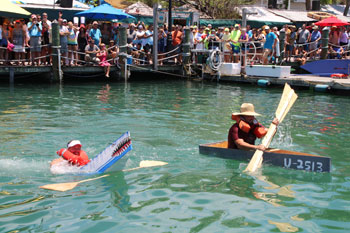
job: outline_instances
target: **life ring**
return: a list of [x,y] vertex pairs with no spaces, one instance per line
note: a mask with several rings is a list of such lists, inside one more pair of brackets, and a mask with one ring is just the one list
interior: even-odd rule
[[343,78],[347,78],[348,76],[348,75],[340,73],[334,73],[336,74],[332,74],[331,77],[334,78],[338,78],[342,79]]

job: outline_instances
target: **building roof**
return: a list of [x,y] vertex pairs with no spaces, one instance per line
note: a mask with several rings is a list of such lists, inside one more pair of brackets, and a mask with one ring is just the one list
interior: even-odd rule
[[[53,3],[57,1],[49,0],[10,0],[14,3],[22,7],[39,8],[49,9],[50,8],[59,8],[60,6],[59,4],[55,4]],[[78,1],[77,0],[73,0],[72,8],[75,9],[90,9],[90,7],[88,5]],[[67,9],[71,9],[69,8],[64,8]]]
[[134,15],[147,16],[153,16],[153,8],[150,7],[144,3],[140,2],[137,2],[129,6],[124,9],[126,13]]
[[258,21],[278,22],[286,23],[290,23],[291,21],[285,17],[283,17],[272,12],[268,9],[266,7],[256,6],[241,6],[237,8],[241,16],[242,14],[242,10],[243,8],[247,8],[247,12],[252,13],[257,13],[255,14],[248,14],[247,16],[247,20]]
[[179,7],[175,8],[174,9],[174,10],[179,11],[194,12],[198,12],[199,13],[199,17],[202,19],[209,19],[213,18],[203,12],[201,12],[194,7],[188,4],[186,4]]
[[303,22],[308,23],[306,22],[311,22],[318,21],[314,19],[307,16],[307,13],[309,12],[303,11],[290,10],[272,9],[268,9],[271,13],[289,20],[292,22]]

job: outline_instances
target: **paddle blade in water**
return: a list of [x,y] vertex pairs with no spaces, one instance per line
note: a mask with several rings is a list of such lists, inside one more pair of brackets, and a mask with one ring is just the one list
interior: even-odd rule
[[70,190],[74,188],[78,185],[79,182],[73,182],[69,183],[65,183],[51,184],[50,184],[42,186],[40,186],[40,188],[45,189],[53,190],[56,191],[60,191],[62,192]]
[[149,167],[160,166],[167,165],[168,163],[160,161],[152,161],[144,160],[146,161],[141,161],[139,165],[141,168],[144,167]]

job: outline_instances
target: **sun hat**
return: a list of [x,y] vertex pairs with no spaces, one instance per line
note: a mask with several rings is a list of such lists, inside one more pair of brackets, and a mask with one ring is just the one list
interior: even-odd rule
[[269,26],[264,26],[266,27],[263,29],[267,30],[271,28]]
[[78,140],[72,140],[67,143],[67,148],[68,148],[78,145],[82,146],[80,141]]
[[256,113],[254,109],[254,105],[250,103],[243,103],[240,108],[240,112],[236,113],[232,113],[232,115],[236,115],[251,116],[260,116],[261,114]]

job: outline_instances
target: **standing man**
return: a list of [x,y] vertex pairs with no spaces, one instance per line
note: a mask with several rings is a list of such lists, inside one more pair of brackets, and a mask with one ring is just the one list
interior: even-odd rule
[[102,35],[100,29],[98,29],[98,25],[97,21],[94,21],[92,27],[92,28],[89,33],[89,36],[95,41],[95,45],[99,46],[101,42]]
[[310,58],[313,59],[314,59],[318,48],[318,44],[321,38],[321,34],[318,28],[319,27],[315,25],[312,29],[313,29],[312,34],[311,32],[310,42],[311,42],[309,46],[310,50]]
[[42,26],[38,21],[37,16],[33,14],[31,18],[33,20],[32,21],[27,23],[29,24],[27,25],[30,38],[30,45],[31,59],[32,65],[40,65],[40,61],[38,59],[36,62],[35,58],[40,56],[41,50],[41,38]]
[[240,26],[239,24],[235,24],[234,29],[231,33],[231,37],[232,45],[231,43],[234,58],[233,61],[234,63],[238,63],[239,62],[240,44],[238,41],[239,41],[241,35]]
[[59,31],[60,37],[60,41],[61,49],[60,51],[62,55],[62,59],[63,65],[68,65],[68,38],[69,32],[67,26],[66,28],[66,23],[67,21],[65,19],[59,18],[58,21],[60,27]]
[[[175,53],[178,53],[178,62],[182,63],[181,50],[181,46],[183,34],[179,29],[179,25],[177,25],[176,24],[175,29],[172,33],[172,37],[173,47],[176,48]],[[175,61],[176,63],[176,59],[175,57]]]
[[268,63],[268,56],[273,54],[273,50],[276,49],[277,39],[277,37],[275,33],[273,32],[271,32],[271,30],[269,26],[265,26],[266,38],[264,45],[263,60],[263,65],[269,64]]
[[[47,13],[44,12],[42,15],[42,23],[41,21],[42,29],[42,44],[43,46],[41,51],[41,56],[45,56],[49,54],[51,54],[51,46],[49,46],[50,44],[50,32],[52,23],[51,22],[48,18]],[[42,63],[48,62],[46,63],[51,64],[51,57],[46,57],[42,58]]]
[[304,24],[303,23],[302,28],[299,33],[298,43],[299,45],[298,49],[301,54],[302,50],[308,51],[308,45],[306,43],[309,41],[310,37],[310,32],[307,28],[306,30],[306,24]]

